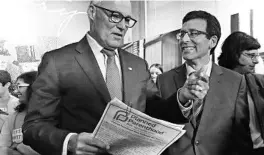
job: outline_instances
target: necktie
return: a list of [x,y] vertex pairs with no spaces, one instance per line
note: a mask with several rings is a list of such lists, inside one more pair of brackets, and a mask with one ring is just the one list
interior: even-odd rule
[[118,68],[115,61],[115,51],[111,51],[106,49],[103,49],[102,52],[103,53],[107,55],[107,59],[106,74],[106,81],[107,87],[109,91],[110,95],[112,99],[115,97],[122,101],[122,84]]
[[193,124],[195,127],[199,124],[201,113],[203,106],[203,100],[196,99],[193,101],[192,116],[192,120]]
[[[200,99],[194,99],[193,101],[193,105],[191,114],[192,118],[191,116],[191,121],[195,127],[199,124],[200,116],[201,110],[202,112],[203,102],[203,98],[202,100]],[[195,73],[197,72],[193,72],[188,75],[191,76],[192,74],[197,74]],[[195,78],[198,78],[197,75],[195,75]]]

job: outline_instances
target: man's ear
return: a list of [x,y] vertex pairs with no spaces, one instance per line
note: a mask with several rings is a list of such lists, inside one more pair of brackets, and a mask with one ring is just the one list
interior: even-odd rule
[[90,5],[87,10],[88,17],[92,20],[94,20],[96,12],[96,10],[95,6],[91,5]]
[[211,37],[210,40],[210,47],[211,49],[215,47],[216,46],[218,41],[218,37],[215,35]]

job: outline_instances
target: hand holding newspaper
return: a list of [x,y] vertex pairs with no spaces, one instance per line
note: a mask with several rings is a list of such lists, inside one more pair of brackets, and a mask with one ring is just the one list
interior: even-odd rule
[[158,155],[162,153],[166,148],[179,139],[185,132],[183,129],[184,125],[180,125],[174,124],[161,120],[153,118],[139,111],[128,106],[116,98],[109,102],[102,116],[93,133],[94,137],[110,145],[109,153],[116,155]]

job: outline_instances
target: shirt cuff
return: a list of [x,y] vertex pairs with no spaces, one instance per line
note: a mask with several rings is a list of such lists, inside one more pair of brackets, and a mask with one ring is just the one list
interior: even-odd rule
[[68,149],[67,151],[68,143],[69,141],[71,136],[74,135],[78,135],[75,133],[69,133],[66,137],[63,143],[63,146],[62,155],[67,155]]
[[185,118],[189,119],[190,113],[191,115],[191,110],[193,106],[193,102],[194,101],[190,100],[186,103],[184,104],[189,106],[185,107],[187,106],[183,106],[183,105],[179,100],[179,93],[182,88],[181,88],[177,90],[177,101],[180,109],[182,113]]

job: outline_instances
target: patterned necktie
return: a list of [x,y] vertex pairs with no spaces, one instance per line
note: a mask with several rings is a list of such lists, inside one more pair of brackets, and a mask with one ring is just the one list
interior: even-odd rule
[[[193,101],[193,105],[191,115],[191,120],[193,124],[195,127],[199,124],[200,114],[202,110],[203,106],[203,98],[202,100],[200,99],[194,99]],[[196,74],[196,72],[193,72],[188,75],[191,76],[192,74]]]
[[193,102],[192,115],[192,121],[195,127],[199,124],[201,113],[201,112],[203,108],[203,100],[197,99],[196,98]]
[[103,49],[101,52],[107,55],[107,59],[106,76],[106,81],[107,87],[109,91],[110,95],[112,99],[115,97],[122,101],[122,84],[119,72],[119,70],[116,64],[115,59],[115,51],[110,51],[106,49]]

